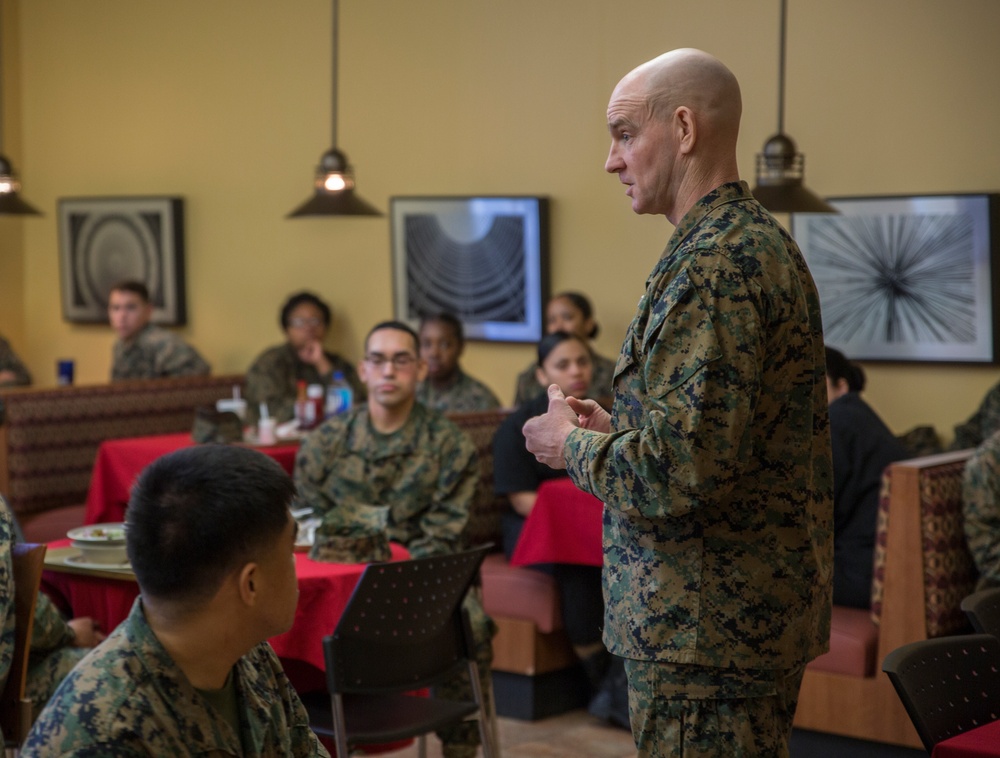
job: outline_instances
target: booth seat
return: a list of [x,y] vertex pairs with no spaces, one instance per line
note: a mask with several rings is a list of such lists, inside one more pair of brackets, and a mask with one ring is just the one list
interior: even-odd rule
[[186,431],[192,429],[195,409],[232,395],[233,385],[242,385],[242,374],[127,381],[98,385],[81,385],[46,388],[3,388],[0,393],[0,486],[30,541],[48,541],[65,535],[67,529],[83,524],[83,508],[99,443],[107,439]]
[[976,570],[965,541],[962,525],[962,477],[971,449],[911,459],[890,465],[883,476],[878,519],[871,610],[834,607],[829,652],[806,666],[794,723],[796,727],[918,748],[923,746],[888,678],[878,670],[887,653],[909,642],[959,633],[969,628],[959,603],[975,586]]

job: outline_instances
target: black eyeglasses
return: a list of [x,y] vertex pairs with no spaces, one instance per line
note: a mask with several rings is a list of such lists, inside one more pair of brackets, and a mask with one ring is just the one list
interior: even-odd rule
[[370,366],[376,369],[381,369],[387,362],[391,362],[394,368],[404,370],[410,368],[415,365],[417,359],[414,355],[407,353],[398,353],[390,357],[377,353],[366,355],[364,359]]

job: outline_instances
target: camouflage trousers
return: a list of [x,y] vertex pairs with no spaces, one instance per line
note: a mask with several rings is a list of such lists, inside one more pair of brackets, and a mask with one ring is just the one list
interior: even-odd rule
[[[478,668],[480,685],[487,700],[487,710],[491,710],[493,706],[489,699],[492,695],[491,676],[492,652],[492,639],[498,628],[485,612],[476,590],[472,590],[465,598],[463,605],[468,614],[475,643],[476,660]],[[445,728],[436,733],[442,743],[442,755],[446,758],[470,758],[475,757],[480,741],[477,721],[473,721]],[[460,700],[472,700],[471,684],[467,673],[463,672],[460,676],[436,688],[435,695],[445,698]]]
[[707,758],[711,757],[742,758],[761,756],[776,758],[789,755],[789,742],[804,666],[788,671],[743,671],[651,661],[627,660],[625,664],[628,676],[630,716],[633,734],[640,758]]

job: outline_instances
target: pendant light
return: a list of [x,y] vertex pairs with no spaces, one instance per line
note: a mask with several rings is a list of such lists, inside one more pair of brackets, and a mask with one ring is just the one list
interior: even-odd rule
[[2,22],[3,9],[0,3],[0,215],[39,215],[39,211],[25,201],[19,196],[20,184],[11,162],[3,153],[3,83],[2,60],[2,39],[3,35]]
[[785,62],[786,38],[786,0],[781,0],[778,117],[778,132],[765,142],[762,152],[757,154],[756,167],[756,185],[751,192],[764,207],[773,212],[784,212],[837,213],[836,209],[804,186],[804,156],[798,152],[794,141],[783,130],[784,114]]
[[291,213],[287,217],[359,215],[382,216],[381,212],[354,193],[355,182],[352,169],[345,154],[337,148],[337,95],[338,73],[338,0],[333,0],[332,69],[332,148],[322,155],[316,171],[314,195]]

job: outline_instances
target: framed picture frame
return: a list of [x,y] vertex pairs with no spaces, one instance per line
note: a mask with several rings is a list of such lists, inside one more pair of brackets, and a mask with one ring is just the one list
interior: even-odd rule
[[148,289],[153,307],[151,322],[164,325],[183,325],[186,321],[186,308],[184,268],[183,201],[181,197],[164,196],[160,197],[105,197],[63,198],[58,201],[60,271],[64,320],[88,324],[107,322],[107,305],[111,287],[122,280],[135,280],[144,283]]
[[827,198],[840,214],[793,214],[791,232],[801,248],[818,287],[826,341],[853,359],[875,361],[997,364],[1000,360],[997,308],[1000,278],[1000,251],[996,237],[1000,215],[1000,194],[965,194]]
[[394,197],[390,199],[394,317],[415,325],[422,316],[448,311],[461,321],[467,339],[512,342],[538,342],[543,334],[544,304],[549,294],[548,266],[549,262],[548,199],[536,196],[473,196],[465,197]]

